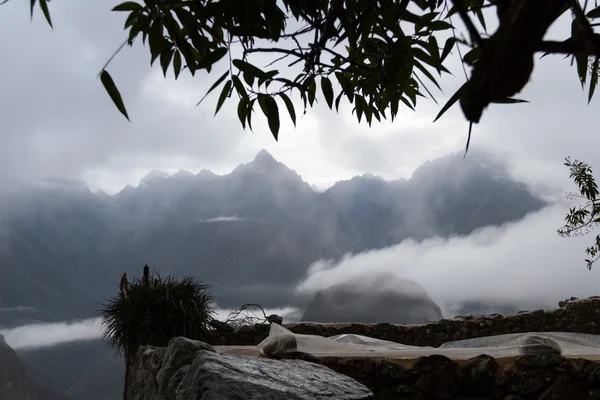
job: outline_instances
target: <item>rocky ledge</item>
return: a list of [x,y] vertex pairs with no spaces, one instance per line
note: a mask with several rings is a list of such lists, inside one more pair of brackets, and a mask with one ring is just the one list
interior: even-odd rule
[[440,355],[421,357],[415,360],[399,360],[380,358],[303,357],[303,354],[289,354],[293,359],[273,360],[256,356],[219,354],[208,344],[178,337],[171,340],[167,348],[141,347],[128,375],[127,400],[156,400],[160,399],[179,400],[258,400],[389,399],[440,400],[460,399],[501,400],[554,399],[600,399],[600,363],[592,360],[565,358],[557,354],[528,355],[507,359],[497,359],[484,355],[458,362]]
[[171,339],[166,348],[154,347],[140,347],[136,359],[129,369],[127,380],[127,400],[252,400],[317,400],[334,399],[361,400],[374,398],[372,392],[366,387],[350,377],[335,372],[326,366],[301,360],[277,360],[248,356],[235,356],[218,353],[208,344],[179,337]]

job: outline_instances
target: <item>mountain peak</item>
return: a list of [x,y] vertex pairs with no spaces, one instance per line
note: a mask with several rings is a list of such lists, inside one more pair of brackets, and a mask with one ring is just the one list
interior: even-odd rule
[[264,165],[275,164],[278,162],[277,161],[267,150],[263,149],[258,152],[253,161],[253,163],[258,163]]
[[140,185],[147,185],[152,184],[169,176],[169,174],[163,171],[155,170],[151,170],[145,177],[140,180]]
[[193,173],[187,170],[180,169],[175,173],[169,176],[170,179],[181,179],[193,177],[194,175]]

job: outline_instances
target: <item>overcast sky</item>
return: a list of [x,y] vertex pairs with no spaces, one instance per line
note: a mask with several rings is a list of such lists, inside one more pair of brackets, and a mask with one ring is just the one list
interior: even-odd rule
[[[215,94],[202,107],[193,107],[216,77],[199,74],[195,80],[183,73],[179,81],[163,78],[159,68],[150,69],[148,50],[136,45],[120,53],[108,68],[121,90],[132,120],[128,122],[117,112],[97,78],[98,71],[126,36],[121,26],[126,15],[109,11],[115,0],[56,0],[50,4],[55,30],[51,30],[37,9],[33,23],[29,19],[28,1],[13,0],[0,8],[0,49],[3,59],[0,69],[0,117],[2,121],[0,156],[0,169],[3,179],[18,183],[46,177],[82,178],[92,187],[114,192],[127,184],[135,184],[151,169],[173,172],[179,169],[198,170],[206,167],[218,173],[227,173],[240,163],[250,161],[262,147],[313,184],[324,188],[337,180],[368,172],[389,178],[408,177],[423,161],[464,149],[467,127],[458,106],[437,123],[431,124],[440,107],[432,102],[421,102],[417,113],[403,108],[395,123],[358,124],[347,106],[337,114],[322,107],[313,109],[300,119],[296,128],[285,118],[278,144],[271,136],[262,115],[257,114],[254,134],[242,130],[235,112],[236,102],[229,102],[214,119]],[[580,88],[575,72],[562,57],[550,57],[538,62],[530,85],[520,97],[532,100],[531,104],[512,106],[498,105],[486,112],[482,123],[474,129],[473,146],[491,149],[509,156],[516,173],[531,182],[567,182],[567,174],[561,159],[570,155],[600,166],[593,116],[599,104],[597,98],[586,106],[586,95]],[[442,103],[465,80],[462,71],[455,62],[452,76],[441,81],[445,93],[437,96]],[[553,36],[565,38],[570,28],[567,15],[560,25],[553,28]]]

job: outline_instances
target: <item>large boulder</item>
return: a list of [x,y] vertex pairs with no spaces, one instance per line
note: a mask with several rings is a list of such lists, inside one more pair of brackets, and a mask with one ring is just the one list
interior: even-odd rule
[[219,354],[208,344],[179,337],[171,339],[167,348],[141,347],[129,372],[127,395],[127,400],[157,400],[161,399],[182,400],[323,400],[345,399],[350,400],[373,399],[373,394],[367,387],[350,378],[321,365],[300,360],[276,360],[254,356]]
[[411,324],[417,324],[442,319],[442,314],[440,309],[432,300],[423,288],[415,282],[398,278],[390,274],[373,275],[352,279],[317,292],[313,299],[308,305],[301,321],[314,322],[350,322],[373,323]]

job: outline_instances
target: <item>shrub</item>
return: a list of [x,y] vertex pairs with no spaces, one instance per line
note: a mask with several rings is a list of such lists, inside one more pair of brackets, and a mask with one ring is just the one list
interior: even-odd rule
[[135,278],[132,283],[127,283],[125,274],[121,293],[109,299],[101,310],[103,333],[103,337],[119,354],[128,357],[134,356],[138,347],[144,345],[165,346],[172,337],[181,336],[197,340],[203,339],[212,318],[213,311],[210,305],[212,298],[209,292],[209,287],[190,275],[179,280],[171,276],[162,277],[156,272],[150,276],[146,265],[143,279]]

